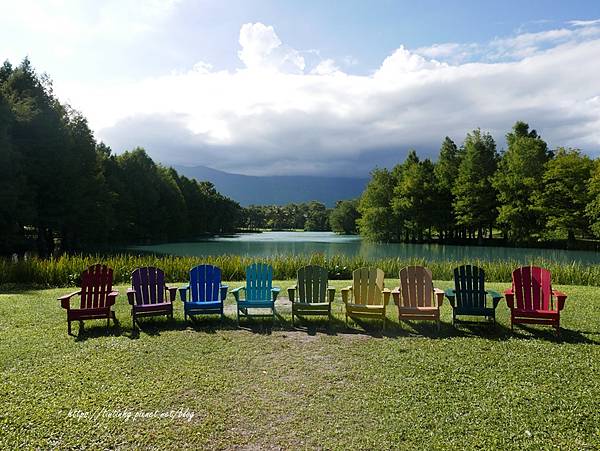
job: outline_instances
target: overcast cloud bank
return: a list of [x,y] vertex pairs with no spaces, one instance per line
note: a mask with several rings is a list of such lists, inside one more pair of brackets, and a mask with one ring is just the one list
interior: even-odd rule
[[446,134],[460,143],[468,131],[478,127],[492,133],[502,147],[504,135],[516,120],[526,120],[554,147],[567,145],[580,148],[596,157],[600,148],[600,21],[574,21],[556,29],[535,33],[523,33],[482,44],[443,43],[412,50],[400,46],[369,75],[355,75],[344,72],[334,60],[324,58],[316,64],[309,65],[302,50],[291,48],[281,41],[273,27],[260,23],[248,23],[241,26],[238,57],[245,67],[234,71],[215,70],[209,62],[199,61],[191,70],[129,83],[114,84],[91,91],[87,86],[62,86],[60,90],[88,117],[98,136],[117,152],[143,145],[155,159],[169,164],[204,165],[230,172],[258,175],[271,174],[303,174],[364,175],[375,166],[390,166],[402,160],[409,148],[416,148],[420,155],[434,157]]

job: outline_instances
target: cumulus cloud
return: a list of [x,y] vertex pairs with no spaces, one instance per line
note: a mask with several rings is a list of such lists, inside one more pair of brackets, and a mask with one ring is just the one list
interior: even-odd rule
[[517,119],[528,121],[553,146],[577,146],[594,155],[600,148],[600,89],[596,79],[600,69],[600,24],[570,23],[558,29],[499,38],[487,43],[460,44],[450,43],[412,50],[400,45],[370,75],[357,75],[343,71],[334,60],[325,58],[308,65],[302,51],[284,45],[272,26],[256,23],[242,25],[239,36],[241,69],[233,71],[220,71],[205,63],[199,63],[190,70],[109,87],[90,93],[86,86],[63,86],[75,106],[82,109],[101,138],[118,151],[141,145],[155,158],[169,164],[204,165],[227,171],[249,174],[317,174],[364,175],[376,165],[390,166],[402,160],[408,148],[416,148],[421,155],[435,156],[443,137],[448,135],[460,143],[468,131],[478,127],[491,132],[502,147],[504,135]]
[[272,26],[266,26],[261,23],[247,23],[241,27],[239,39],[239,43],[242,48],[238,53],[238,56],[248,69],[260,70],[271,69],[288,72],[302,72],[305,67],[305,61],[298,51],[289,47],[283,45]]

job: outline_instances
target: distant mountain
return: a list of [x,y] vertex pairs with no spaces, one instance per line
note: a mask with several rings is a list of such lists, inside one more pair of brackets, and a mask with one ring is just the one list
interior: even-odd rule
[[313,200],[321,201],[329,207],[333,207],[336,201],[357,198],[362,192],[368,182],[368,178],[331,177],[319,176],[251,176],[229,173],[202,166],[189,167],[181,166],[173,166],[178,172],[190,178],[194,178],[200,181],[208,180],[213,183],[219,192],[237,201],[243,206],[254,204],[268,204],[283,205],[291,202],[296,203],[305,202]]

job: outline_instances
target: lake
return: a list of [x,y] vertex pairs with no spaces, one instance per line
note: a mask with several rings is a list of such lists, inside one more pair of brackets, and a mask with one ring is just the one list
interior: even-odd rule
[[181,256],[202,256],[231,254],[266,257],[278,254],[303,254],[322,253],[326,255],[335,255],[360,256],[371,259],[392,257],[406,258],[415,257],[430,260],[507,260],[512,259],[526,264],[533,258],[543,258],[560,262],[600,263],[600,254],[592,251],[574,251],[550,249],[517,248],[426,244],[405,244],[401,243],[383,244],[369,243],[356,236],[341,236],[331,232],[264,232],[260,233],[241,234],[229,237],[217,237],[198,242],[174,243],[140,246],[132,246],[127,249]]

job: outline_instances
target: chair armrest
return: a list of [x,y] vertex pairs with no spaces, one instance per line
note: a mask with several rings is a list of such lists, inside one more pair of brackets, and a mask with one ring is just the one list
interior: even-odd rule
[[335,294],[336,290],[334,287],[328,287],[327,289],[328,297],[328,301],[330,304],[334,302],[335,298]]
[[455,293],[455,289],[448,289],[446,290],[445,291],[445,295],[448,299],[450,303],[453,308],[455,307],[455,299],[456,295]]
[[391,292],[393,299],[395,305],[398,306],[400,305],[400,287],[395,287]]
[[110,306],[114,305],[116,302],[116,298],[118,297],[119,293],[117,290],[112,290],[107,296],[107,305]]
[[512,288],[511,288],[504,291],[504,296],[506,300],[507,306],[511,309],[515,308],[514,307],[514,292]]
[[70,298],[76,295],[80,295],[82,290],[78,290],[78,291],[59,297],[58,299],[61,303],[61,307],[68,310],[70,309]]
[[293,304],[295,299],[295,293],[297,286],[295,285],[291,287],[290,287],[287,289],[288,293],[288,297],[291,303]]
[[561,311],[564,307],[566,301],[567,295],[564,293],[557,290],[552,290],[552,294],[557,298],[558,302],[558,311]]
[[173,287],[165,286],[165,290],[167,291],[169,295],[169,299],[172,304],[176,299],[178,287]]
[[439,308],[442,306],[445,294],[446,293],[442,290],[437,288],[434,288],[434,294],[436,298],[437,302],[437,307]]
[[231,293],[234,297],[237,303],[238,302],[239,302],[240,291],[244,290],[245,292],[245,287],[243,286],[241,287],[236,288],[232,290],[231,289]]
[[280,290],[280,288],[278,287],[272,287],[271,291],[273,300],[273,302],[275,302],[279,294]]
[[502,298],[503,296],[499,293],[495,291],[491,290],[487,290],[486,293],[488,295],[492,298],[493,302],[493,307],[495,310],[499,302]]
[[131,288],[128,288],[126,292],[129,304],[133,306],[135,302],[135,290]]
[[179,288],[179,292],[181,301],[185,303],[187,302],[187,292],[190,288],[189,284],[188,286],[187,284],[186,286]]
[[220,287],[220,297],[221,301],[224,301],[226,299],[228,288],[229,290],[229,286],[224,284],[221,284]]
[[353,288],[351,287],[353,286],[349,286],[345,288],[342,288],[341,291],[342,301],[346,304],[348,303],[350,296],[351,298]]
[[382,291],[383,297],[383,304],[385,308],[388,305],[390,297],[391,292],[388,288],[384,288]]

